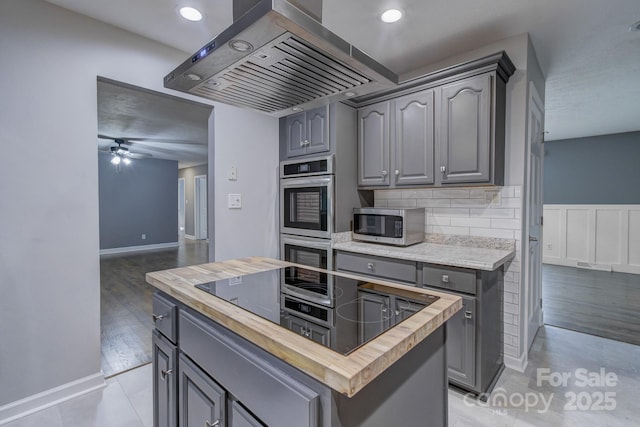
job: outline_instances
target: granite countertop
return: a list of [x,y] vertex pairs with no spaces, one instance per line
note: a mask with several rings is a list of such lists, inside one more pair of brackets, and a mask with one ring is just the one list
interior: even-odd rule
[[351,232],[333,234],[332,249],[364,254],[451,266],[491,271],[496,270],[515,256],[515,245],[513,241],[504,239],[480,238],[461,236],[427,235],[425,242],[406,247],[402,247],[351,240]]
[[[375,338],[345,355],[334,351],[266,319],[243,309],[229,302],[194,287],[203,283],[291,266],[297,266],[318,271],[325,271],[287,262],[259,257],[251,257],[246,259],[218,262],[147,273],[146,280],[154,287],[207,317],[333,389],[350,397],[354,395],[442,325],[462,307],[461,298],[453,295],[379,280],[365,279],[377,287],[381,287],[419,299],[423,294],[434,295],[440,298]],[[363,279],[358,276],[334,272],[326,272],[338,276]]]

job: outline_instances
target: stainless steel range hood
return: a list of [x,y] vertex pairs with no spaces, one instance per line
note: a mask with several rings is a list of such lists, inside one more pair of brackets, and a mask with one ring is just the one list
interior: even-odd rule
[[316,0],[234,0],[234,23],[165,77],[164,82],[165,87],[225,103],[255,110],[277,117],[306,109],[388,88],[396,84],[398,79],[395,74],[321,25],[322,1]]

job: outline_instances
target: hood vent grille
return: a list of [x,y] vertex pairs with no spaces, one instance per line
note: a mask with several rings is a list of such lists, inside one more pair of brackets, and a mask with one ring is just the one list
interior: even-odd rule
[[273,113],[291,108],[297,105],[343,93],[371,82],[368,77],[338,62],[290,33],[285,33],[272,42],[247,57],[239,64],[235,64],[231,67],[191,89],[191,93],[222,102],[243,106],[267,113]]

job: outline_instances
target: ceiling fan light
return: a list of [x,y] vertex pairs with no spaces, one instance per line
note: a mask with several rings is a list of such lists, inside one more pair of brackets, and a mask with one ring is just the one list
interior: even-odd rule
[[131,160],[130,159],[125,157],[126,158],[122,158],[124,159],[122,160],[125,165],[129,165],[131,162]]
[[114,165],[119,165],[121,161],[121,160],[120,156],[115,156],[111,159],[111,163]]

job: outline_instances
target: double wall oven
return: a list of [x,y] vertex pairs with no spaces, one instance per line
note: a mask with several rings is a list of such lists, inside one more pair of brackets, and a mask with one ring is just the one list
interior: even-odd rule
[[[284,260],[325,270],[333,270],[333,261],[331,245],[331,235],[334,231],[334,156],[321,157],[282,162],[280,166],[280,208],[281,256]],[[282,277],[281,290],[283,294],[311,303],[327,307],[334,307],[334,292],[333,279],[325,274],[309,269],[288,267]]]

